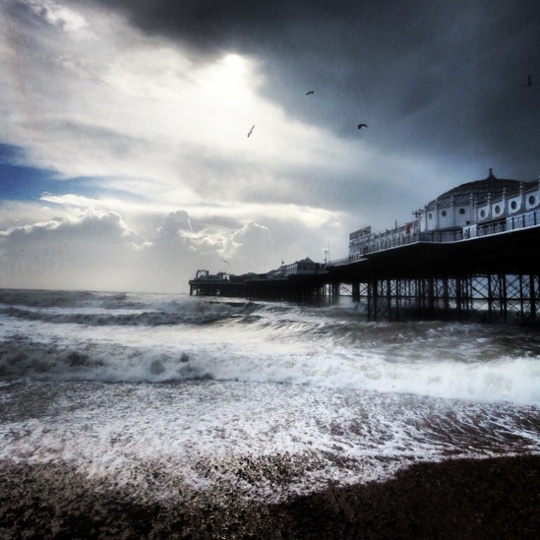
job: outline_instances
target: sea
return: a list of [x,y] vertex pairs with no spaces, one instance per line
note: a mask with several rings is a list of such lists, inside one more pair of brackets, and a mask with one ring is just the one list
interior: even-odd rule
[[347,296],[332,304],[313,305],[185,295],[0,289],[0,461],[19,464],[65,464],[106,490],[121,489],[135,500],[152,502],[204,492],[209,498],[231,488],[242,499],[273,503],[326,488],[384,481],[415,463],[540,454],[540,331],[516,325],[439,322],[368,322],[361,308]]

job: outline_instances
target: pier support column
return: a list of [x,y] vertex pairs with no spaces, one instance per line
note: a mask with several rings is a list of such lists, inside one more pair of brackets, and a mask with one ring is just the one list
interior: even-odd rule
[[368,293],[367,292],[368,299],[368,320],[376,321],[378,316],[378,308],[379,284],[378,280],[373,280],[368,283],[367,287]]
[[339,300],[340,292],[340,284],[338,283],[332,283],[331,288],[331,293],[333,301],[336,302]]
[[501,286],[500,288],[501,300],[501,313],[504,321],[506,322],[508,317],[508,312],[507,289],[507,275],[499,275],[500,282]]
[[531,274],[529,277],[530,297],[529,304],[530,302],[530,317],[531,321],[537,321],[537,304],[539,285],[540,287],[539,280],[539,276]]
[[389,321],[392,321],[392,296],[391,283],[392,283],[390,279],[386,279],[386,294],[387,312],[387,317]]
[[461,281],[461,277],[456,277],[455,282],[455,287],[456,305],[457,317],[459,321],[462,317],[462,300]]
[[360,300],[360,285],[357,281],[356,283],[352,283],[352,300],[355,302],[359,302]]

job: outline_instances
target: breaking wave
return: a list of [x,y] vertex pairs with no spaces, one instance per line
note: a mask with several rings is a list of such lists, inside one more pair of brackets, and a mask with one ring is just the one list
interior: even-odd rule
[[230,302],[204,301],[182,298],[175,300],[167,300],[158,296],[149,296],[145,302],[126,294],[107,295],[102,293],[68,292],[57,293],[48,291],[39,291],[31,295],[9,291],[0,292],[0,316],[3,315],[29,321],[59,324],[72,324],[98,326],[119,325],[152,326],[190,324],[202,324],[216,321],[248,312],[254,307],[251,302]]
[[39,291],[35,292],[0,291],[0,379],[71,380],[162,383],[204,379],[362,390],[390,393],[426,395],[431,397],[540,404],[540,337],[532,330],[482,325],[427,322],[407,323],[367,322],[351,303],[316,308],[289,304],[194,298],[178,296]]

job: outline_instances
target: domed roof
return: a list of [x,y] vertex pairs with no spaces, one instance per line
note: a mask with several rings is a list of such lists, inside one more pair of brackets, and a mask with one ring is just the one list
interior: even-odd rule
[[520,186],[523,182],[516,180],[495,178],[491,168],[487,178],[462,184],[446,192],[427,205],[428,210],[434,209],[437,205],[440,207],[446,207],[450,205],[452,197],[455,205],[468,204],[472,195],[476,203],[481,204],[487,202],[488,197],[497,198],[501,197],[504,190],[508,196],[519,192]]

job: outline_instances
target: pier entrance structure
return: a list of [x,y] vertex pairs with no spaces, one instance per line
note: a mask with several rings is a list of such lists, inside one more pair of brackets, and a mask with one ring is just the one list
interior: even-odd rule
[[458,186],[413,213],[415,220],[380,234],[365,226],[349,235],[349,257],[315,266],[313,271],[301,274],[277,270],[261,275],[252,275],[241,279],[243,286],[241,297],[293,300],[335,300],[345,294],[350,294],[353,300],[364,306],[369,320],[446,319],[495,321],[539,322],[540,316],[540,181],[526,182],[496,178],[491,169],[487,178]]

